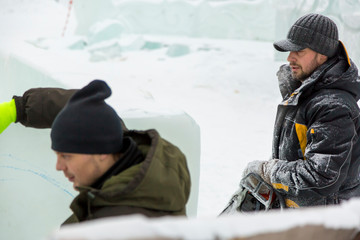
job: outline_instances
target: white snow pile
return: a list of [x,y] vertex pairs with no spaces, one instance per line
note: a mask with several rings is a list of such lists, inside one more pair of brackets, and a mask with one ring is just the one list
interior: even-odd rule
[[[254,237],[250,239],[265,239],[255,237],[265,233],[270,237],[272,233],[279,239],[286,239],[286,231],[293,228],[297,234],[290,239],[315,239],[314,237],[324,230],[318,226],[324,227],[325,231],[331,232],[333,236],[325,239],[345,239],[344,236],[350,237],[357,233],[360,223],[360,200],[356,199],[341,204],[343,205],[324,208],[312,208],[297,210],[287,210],[282,212],[276,211],[245,215],[240,215],[224,216],[217,218],[196,218],[188,219],[180,217],[165,217],[157,219],[150,219],[137,215],[126,217],[118,217],[96,220],[75,225],[65,226],[55,232],[47,239],[52,240],[61,240],[80,239],[84,240],[141,239],[182,239],[186,240],[219,239],[232,239],[237,238],[246,239]],[[342,234],[335,234],[330,230],[336,230],[343,231]],[[318,227],[316,231],[311,227]],[[311,238],[307,238],[310,234]]]

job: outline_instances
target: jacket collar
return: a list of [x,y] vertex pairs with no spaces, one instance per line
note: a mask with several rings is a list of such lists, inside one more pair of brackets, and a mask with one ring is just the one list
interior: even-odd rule
[[[300,97],[310,91],[314,86],[317,81],[322,78],[327,71],[335,65],[337,61],[336,57],[330,59],[326,62],[317,68],[307,79],[302,82],[300,86],[300,82],[291,85],[295,86],[299,86],[298,88],[294,89],[289,89],[288,95],[283,96],[284,98],[280,105],[290,106],[294,106],[298,104]],[[291,75],[291,72],[289,64],[287,64],[280,67],[278,74],[280,87],[281,89],[281,81],[284,85],[284,82],[295,82]],[[283,72],[285,74],[279,74]]]
[[125,137],[123,141],[124,146],[123,149],[123,154],[113,166],[94,183],[91,187],[95,189],[101,189],[105,181],[111,177],[116,175],[120,173],[130,167],[139,163],[143,161],[144,159],[143,155],[137,147],[137,145],[133,139],[129,137]]

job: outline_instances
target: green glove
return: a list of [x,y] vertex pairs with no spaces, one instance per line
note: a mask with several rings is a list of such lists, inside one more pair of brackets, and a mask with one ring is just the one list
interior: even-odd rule
[[16,121],[16,108],[15,101],[13,98],[12,100],[8,102],[0,103],[0,134],[12,123]]

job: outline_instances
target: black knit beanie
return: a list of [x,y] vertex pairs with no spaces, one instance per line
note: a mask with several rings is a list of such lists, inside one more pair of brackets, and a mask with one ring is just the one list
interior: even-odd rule
[[64,108],[59,112],[52,125],[51,135],[52,145],[52,149],[59,152],[89,154],[100,154],[119,153],[122,147],[123,133],[122,124],[120,118],[112,107],[105,103],[105,99],[111,95],[111,90],[105,82],[100,80],[94,80],[86,86],[75,93],[70,99]]
[[336,24],[329,18],[320,14],[311,13],[303,16],[296,21],[289,31],[286,40],[282,40],[274,43],[274,47],[279,51],[285,52],[288,51],[299,51],[305,48],[309,48],[316,52],[330,57],[334,56],[337,51],[339,42],[338,35],[338,30]]

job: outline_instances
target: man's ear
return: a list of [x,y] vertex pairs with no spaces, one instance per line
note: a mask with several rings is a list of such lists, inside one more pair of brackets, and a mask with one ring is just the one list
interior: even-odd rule
[[99,154],[99,157],[100,161],[104,161],[111,160],[111,162],[115,162],[118,158],[117,157],[116,159],[114,154]]
[[318,54],[318,61],[320,64],[320,65],[324,63],[328,60],[328,57],[327,56],[322,54]]
[[98,159],[101,161],[103,161],[107,159],[109,154],[98,154]]

